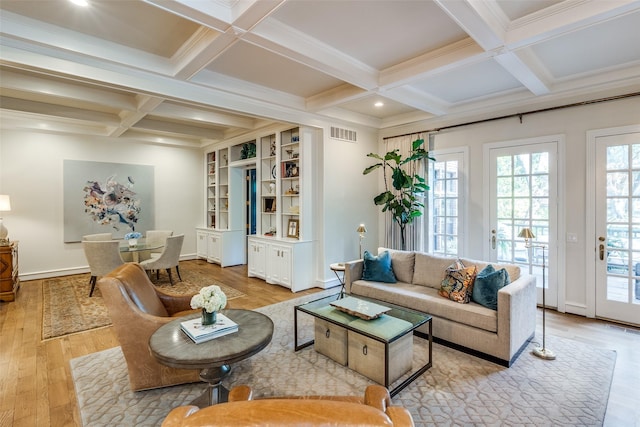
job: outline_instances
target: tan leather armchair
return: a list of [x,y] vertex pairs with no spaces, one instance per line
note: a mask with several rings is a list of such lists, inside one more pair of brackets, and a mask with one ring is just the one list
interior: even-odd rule
[[414,426],[413,420],[407,408],[392,405],[387,389],[379,385],[371,385],[366,388],[364,397],[354,396],[315,396],[272,398],[253,400],[251,389],[247,386],[236,386],[229,392],[229,402],[200,409],[195,406],[183,406],[173,409],[164,420],[162,427],[193,427],[214,426],[218,427],[257,426],[339,426],[343,427],[358,426]]
[[199,370],[186,370],[167,367],[157,362],[148,349],[149,338],[160,326],[173,320],[178,316],[196,312],[190,309],[191,296],[181,296],[168,294],[155,288],[144,269],[138,263],[126,263],[103,277],[97,282],[110,314],[115,331],[123,352],[127,365],[131,389],[135,391],[199,381]]

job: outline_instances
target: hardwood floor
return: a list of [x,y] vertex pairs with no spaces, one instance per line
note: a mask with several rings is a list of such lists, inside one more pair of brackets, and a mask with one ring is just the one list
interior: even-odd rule
[[[0,302],[0,427],[19,426],[81,426],[69,362],[73,358],[114,347],[118,344],[111,327],[97,329],[46,341],[41,341],[42,305],[42,280],[22,282],[15,302]],[[547,311],[547,333],[585,342],[595,346],[617,350],[617,361],[607,411],[605,426],[640,426],[640,408],[637,391],[640,381],[640,329],[621,326],[607,322]],[[263,281],[246,277],[246,266],[220,268],[202,261],[192,261],[194,267],[211,273],[216,279],[243,292],[246,296],[229,301],[229,307],[253,309],[317,291],[310,290],[294,294],[282,287],[267,284]],[[541,339],[541,313],[539,309],[537,339]]]

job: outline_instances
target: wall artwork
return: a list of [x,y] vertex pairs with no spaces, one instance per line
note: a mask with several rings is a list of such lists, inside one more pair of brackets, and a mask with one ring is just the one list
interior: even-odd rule
[[154,166],[86,161],[64,160],[63,171],[64,201],[64,243],[80,242],[83,235],[108,232],[113,233],[113,238],[121,238],[127,233],[133,231],[143,232],[154,228]]

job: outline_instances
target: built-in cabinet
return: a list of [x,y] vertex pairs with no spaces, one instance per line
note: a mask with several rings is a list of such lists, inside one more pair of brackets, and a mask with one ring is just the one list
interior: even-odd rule
[[205,228],[198,228],[196,231],[196,250],[198,258],[205,259],[209,262],[219,264],[223,267],[228,266],[245,264],[245,257],[244,236],[242,231],[231,231],[229,230],[221,231]]
[[[303,127],[267,131],[253,140],[229,144],[206,154],[207,178],[207,226],[198,230],[198,256],[225,266],[227,258],[239,260],[238,254],[227,254],[229,250],[238,251],[241,245],[237,244],[238,235],[243,239],[243,262],[248,262],[248,276],[261,278],[270,283],[278,284],[296,291],[313,287],[314,258],[313,253],[313,215],[311,204],[314,183],[312,161],[313,141],[317,138],[315,129]],[[255,169],[255,234],[248,234],[248,201],[247,169]],[[216,242],[201,243],[201,233],[203,240],[216,238]]]
[[300,241],[296,242],[282,241],[271,237],[255,236],[248,236],[248,276],[262,278],[268,283],[280,285],[289,288],[292,292],[296,292],[313,287],[313,241]]

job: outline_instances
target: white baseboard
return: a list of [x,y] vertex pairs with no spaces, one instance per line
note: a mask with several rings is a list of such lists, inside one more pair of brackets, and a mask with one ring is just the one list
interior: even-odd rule
[[565,302],[565,312],[571,314],[579,315],[584,317],[588,317],[587,314],[587,308],[585,304],[581,304],[569,302]]
[[341,284],[337,278],[333,278],[335,279],[323,280],[316,280],[315,283],[315,287],[322,289],[327,289],[341,286]]
[[[39,280],[55,277],[65,276],[78,274],[82,274],[90,272],[89,267],[87,266],[80,267],[75,267],[37,272],[19,273],[19,277],[20,281]],[[188,254],[186,255],[181,255],[180,258],[181,261],[196,259],[196,254]]]

